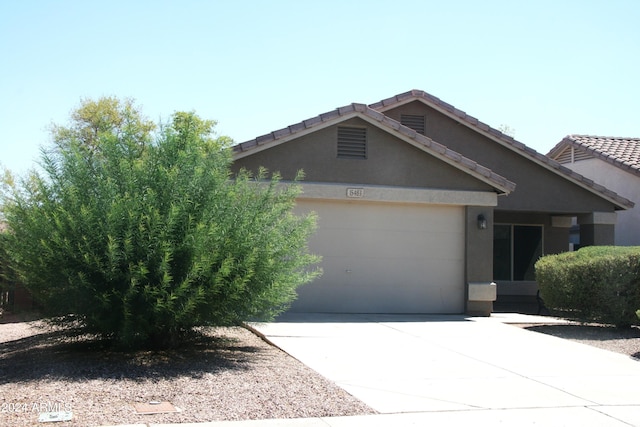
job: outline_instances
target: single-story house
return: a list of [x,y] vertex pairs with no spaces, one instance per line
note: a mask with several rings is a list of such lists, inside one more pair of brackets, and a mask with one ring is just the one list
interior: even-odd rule
[[636,203],[636,207],[618,213],[614,244],[622,246],[635,246],[640,245],[640,209],[637,205],[640,201],[640,138],[631,138],[577,135],[571,135],[566,137],[561,141],[549,152],[548,156],[569,168],[601,184]]
[[319,216],[318,230],[310,242],[310,250],[322,256],[323,277],[299,289],[299,296],[290,311],[307,312],[396,313],[451,313],[490,314],[496,295],[535,295],[534,264],[541,255],[568,250],[571,219],[578,218],[582,242],[593,244],[612,244],[617,211],[631,208],[633,203],[422,90],[413,90],[370,105],[350,104],[234,146],[234,168],[255,171],[261,166],[280,173],[285,181],[293,179],[299,169],[304,170],[303,193],[296,202],[299,212],[315,211]]

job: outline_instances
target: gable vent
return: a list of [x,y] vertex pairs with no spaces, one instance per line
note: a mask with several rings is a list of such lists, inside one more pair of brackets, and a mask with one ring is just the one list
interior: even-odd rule
[[574,162],[582,160],[591,159],[595,157],[593,154],[584,150],[576,149],[574,147]]
[[415,115],[401,114],[401,124],[410,128],[423,135],[425,135],[425,116],[419,115]]
[[584,150],[573,147],[566,147],[560,154],[556,156],[555,160],[562,164],[566,164],[573,163],[577,161],[590,159],[594,158],[594,155]]
[[337,157],[347,159],[367,159],[367,128],[347,127],[338,127],[337,142]]
[[562,164],[572,163],[572,147],[567,147],[557,156],[556,156],[555,160]]

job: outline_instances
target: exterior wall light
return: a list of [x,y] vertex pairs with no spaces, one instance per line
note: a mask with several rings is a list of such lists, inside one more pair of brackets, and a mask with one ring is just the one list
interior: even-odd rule
[[486,217],[482,214],[479,214],[477,218],[477,226],[479,230],[482,230],[487,229],[487,221]]

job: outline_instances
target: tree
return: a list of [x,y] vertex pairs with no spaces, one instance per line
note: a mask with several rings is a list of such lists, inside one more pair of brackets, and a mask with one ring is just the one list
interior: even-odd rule
[[250,319],[267,320],[286,309],[295,296],[295,289],[318,275],[317,257],[308,253],[307,241],[315,226],[315,216],[295,216],[292,211],[300,186],[296,183],[282,184],[277,175],[267,178],[266,170],[253,177],[244,170],[234,177],[229,173],[232,160],[229,137],[213,137],[214,122],[200,119],[195,113],[176,112],[169,124],[157,127],[145,120],[132,102],[105,98],[96,101],[86,100],[72,114],[70,127],[53,126],[53,147],[41,155],[44,176],[35,172],[5,193],[3,208],[9,230],[7,243],[12,269],[57,322],[80,324],[84,330],[108,338],[125,347],[177,345],[198,325],[234,325]]

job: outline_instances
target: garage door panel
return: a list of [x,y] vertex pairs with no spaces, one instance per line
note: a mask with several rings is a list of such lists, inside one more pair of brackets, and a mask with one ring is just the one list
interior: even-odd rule
[[302,212],[314,210],[319,218],[317,233],[310,240],[310,250],[323,256],[322,267],[325,273],[319,279],[299,289],[299,298],[292,307],[293,311],[385,313],[458,313],[464,311],[464,207],[331,202],[314,202],[301,202],[297,209]]
[[[460,225],[457,216],[446,215],[453,209],[449,206],[432,206],[419,208],[415,205],[389,205],[366,203],[359,204],[355,203],[335,203],[328,206],[320,202],[305,202],[297,210],[306,212],[314,210],[320,214],[319,221],[331,228],[353,230],[367,230],[372,231],[385,230],[410,231],[419,230],[439,232],[460,232]],[[428,209],[432,213],[427,222],[423,209]],[[397,220],[399,216],[403,217],[401,223]]]
[[363,271],[357,270],[349,272],[337,270],[326,272],[325,281],[321,287],[310,284],[299,289],[300,299],[297,304],[300,311],[348,312],[373,313],[457,313],[464,297],[462,288],[456,285],[462,280],[461,276],[456,280],[443,274],[434,274],[432,270],[443,271],[450,267],[455,268],[458,264],[444,267],[440,264],[426,266],[422,273],[425,280],[408,277],[398,277],[390,272],[375,273],[363,265]]
[[419,258],[427,258],[432,257],[440,259],[445,259],[454,253],[457,260],[459,242],[462,237],[462,233],[406,232],[388,231],[384,230],[376,232],[372,231],[337,229],[323,229],[322,236],[316,236],[309,241],[312,247],[328,247],[335,243],[331,252],[333,256],[348,256],[356,253],[360,257]]

